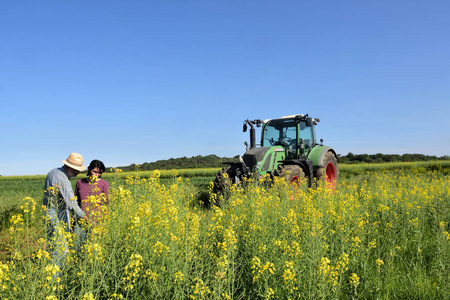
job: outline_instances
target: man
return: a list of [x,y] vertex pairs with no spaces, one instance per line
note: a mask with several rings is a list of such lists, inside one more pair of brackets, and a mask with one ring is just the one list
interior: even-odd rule
[[43,203],[47,208],[47,237],[48,245],[53,244],[53,254],[54,262],[61,270],[66,255],[68,251],[68,242],[65,232],[70,232],[71,214],[75,214],[80,218],[82,218],[89,222],[88,218],[79,206],[75,198],[70,178],[76,177],[80,172],[85,170],[83,163],[83,156],[77,153],[71,153],[68,158],[62,161],[64,164],[62,167],[51,170],[46,177]]

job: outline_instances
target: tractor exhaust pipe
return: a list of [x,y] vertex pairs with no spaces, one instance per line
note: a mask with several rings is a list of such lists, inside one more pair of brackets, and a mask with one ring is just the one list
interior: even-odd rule
[[253,122],[247,119],[247,120],[244,121],[243,130],[243,132],[246,132],[247,130],[247,124],[250,125],[250,148],[254,148],[256,145],[255,129],[254,126]]
[[255,134],[256,136],[255,129],[252,123],[250,122],[249,124],[251,125],[250,134],[250,148],[252,148],[256,147],[256,139]]
[[256,147],[256,133],[254,125],[255,125],[256,123],[257,127],[261,127],[262,121],[258,119],[253,121],[251,121],[247,119],[247,120],[244,121],[243,129],[243,133],[247,131],[247,124],[250,125],[250,148],[252,148]]

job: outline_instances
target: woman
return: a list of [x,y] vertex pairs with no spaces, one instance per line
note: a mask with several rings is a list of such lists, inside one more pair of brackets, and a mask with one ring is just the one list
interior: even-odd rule
[[77,181],[75,191],[79,205],[86,215],[97,223],[101,222],[106,212],[107,205],[109,204],[109,183],[101,178],[102,174],[105,170],[104,163],[98,160],[93,160],[88,167],[87,177]]

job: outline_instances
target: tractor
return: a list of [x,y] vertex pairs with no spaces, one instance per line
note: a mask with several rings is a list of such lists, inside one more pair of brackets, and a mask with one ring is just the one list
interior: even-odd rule
[[[215,193],[219,194],[223,192],[227,181],[239,185],[244,179],[252,177],[257,179],[268,174],[272,179],[276,176],[284,178],[291,184],[302,184],[302,186],[312,187],[315,182],[325,182],[327,187],[334,189],[339,177],[339,172],[336,151],[330,147],[323,145],[323,138],[319,144],[316,138],[315,127],[320,120],[319,118],[312,118],[305,114],[285,116],[277,119],[261,120],[245,120],[243,126],[244,133],[250,126],[250,145],[245,141],[246,151],[243,156],[239,156],[239,162],[224,162],[227,166],[217,173],[213,188]],[[261,127],[261,142],[257,146],[256,141],[255,127]]]

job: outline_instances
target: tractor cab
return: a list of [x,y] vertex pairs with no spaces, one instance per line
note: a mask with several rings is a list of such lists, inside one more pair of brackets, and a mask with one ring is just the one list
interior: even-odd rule
[[261,147],[268,147],[278,145],[282,146],[285,150],[287,160],[296,159],[305,159],[316,142],[315,131],[314,125],[320,120],[311,118],[306,115],[294,115],[266,121],[263,127],[261,137]]

